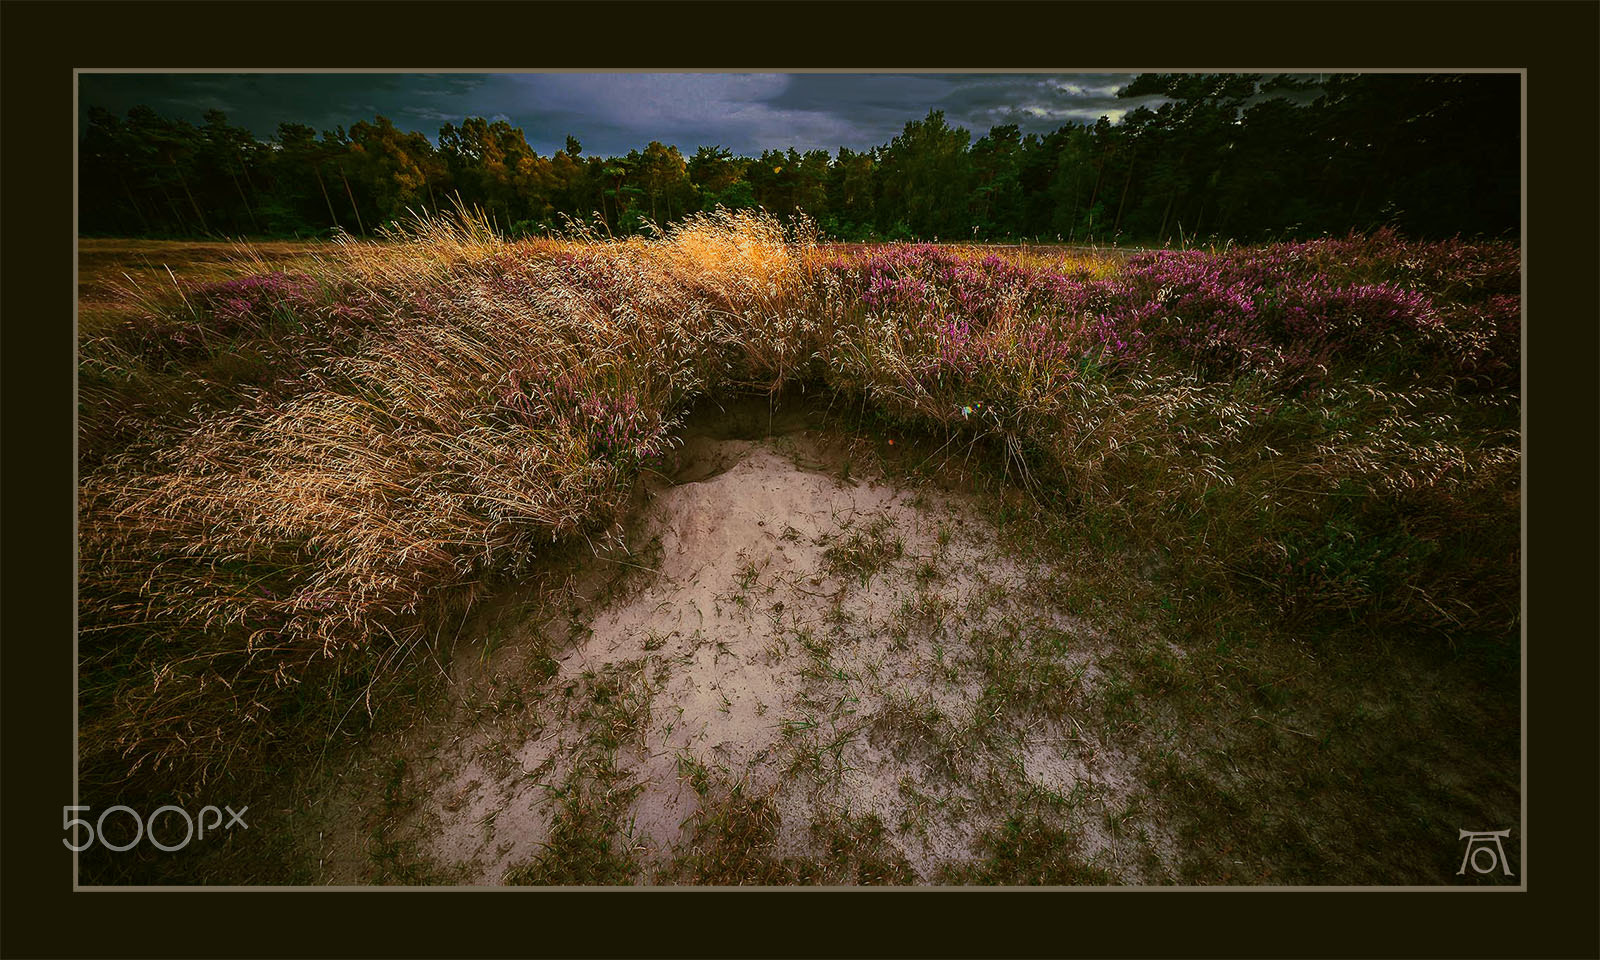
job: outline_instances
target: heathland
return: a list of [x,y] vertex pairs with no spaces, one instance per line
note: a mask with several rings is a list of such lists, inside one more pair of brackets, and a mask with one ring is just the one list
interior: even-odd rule
[[1259,246],[1158,250],[819,245],[805,224],[728,212],[694,216],[656,237],[504,239],[476,216],[418,221],[379,240],[240,248],[85,240],[79,343],[79,750],[84,802],[250,794],[265,825],[248,840],[177,856],[84,855],[89,880],[189,882],[864,883],[1441,883],[1454,879],[1460,826],[1515,824],[1519,815],[1520,266],[1512,243],[1412,242],[1390,232]]

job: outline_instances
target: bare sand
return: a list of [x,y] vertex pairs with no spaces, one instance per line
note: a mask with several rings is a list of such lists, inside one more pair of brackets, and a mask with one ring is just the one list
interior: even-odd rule
[[[1083,860],[1133,883],[1140,871],[1108,833],[1108,816],[1137,788],[1130,762],[1077,716],[1098,678],[1096,660],[1115,638],[1050,603],[1063,571],[1008,554],[970,498],[930,483],[912,487],[852,473],[850,445],[795,410],[778,417],[756,402],[698,416],[665,472],[648,474],[622,539],[559,578],[509,591],[494,611],[468,622],[448,669],[454,708],[408,731],[407,786],[419,799],[392,829],[467,883],[498,884],[509,869],[540,855],[565,791],[603,760],[609,789],[630,789],[617,840],[638,856],[643,884],[694,841],[689,828],[699,803],[691,770],[769,802],[779,818],[773,856],[810,856],[818,819],[875,815],[920,882],[936,882],[939,867],[979,857],[976,840],[1033,797],[1066,798]],[[1039,703],[994,695],[996,665],[983,666],[984,649],[1025,651],[1029,669],[1055,679]],[[334,877],[355,870],[361,844],[352,843],[332,849]]]

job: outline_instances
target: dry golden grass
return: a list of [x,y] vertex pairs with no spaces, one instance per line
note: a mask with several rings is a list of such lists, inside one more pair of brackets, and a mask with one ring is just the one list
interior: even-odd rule
[[[1276,590],[1288,612],[1330,613],[1502,636],[1515,625],[1518,441],[1514,390],[1462,391],[1445,382],[1385,383],[1346,367],[1310,400],[1258,376],[1214,376],[1157,354],[1113,365],[1090,347],[1094,316],[1059,308],[1029,285],[1002,285],[970,340],[981,359],[961,368],[944,327],[957,317],[943,300],[916,315],[871,307],[851,284],[852,256],[819,250],[805,226],[786,228],[764,216],[726,212],[694,218],[654,239],[609,240],[576,230],[567,239],[505,242],[478,217],[418,222],[379,241],[260,251],[217,265],[196,255],[191,276],[233,276],[287,265],[298,277],[150,291],[113,325],[87,331],[81,346],[79,539],[82,776],[93,786],[186,788],[256,765],[273,744],[342,723],[339,708],[437,637],[447,617],[560,542],[599,534],[623,506],[637,474],[672,443],[678,418],[698,396],[807,383],[857,398],[894,420],[977,446],[1003,461],[1037,501],[1173,554],[1207,588]],[[1117,276],[1118,253],[1024,251],[992,269],[1070,274],[1072,283]],[[976,270],[993,253],[974,249],[957,255]]]
[[162,300],[175,294],[175,284],[215,282],[272,270],[303,270],[330,251],[332,244],[326,241],[233,242],[179,242],[133,239],[81,238],[78,242],[77,306],[79,336],[99,334],[143,313],[151,300]]
[[692,222],[662,241],[502,244],[475,221],[421,224],[405,243],[340,243],[310,267],[318,286],[362,307],[374,329],[346,354],[323,358],[296,391],[226,407],[196,420],[172,442],[119,451],[84,477],[80,492],[83,665],[106,685],[85,695],[86,769],[113,779],[175,767],[204,778],[277,734],[275,711],[314,667],[357,661],[366,670],[388,668],[427,637],[425,614],[615,510],[638,462],[669,443],[670,414],[723,375],[743,321],[770,317],[798,283],[797,258],[767,222],[731,217]]

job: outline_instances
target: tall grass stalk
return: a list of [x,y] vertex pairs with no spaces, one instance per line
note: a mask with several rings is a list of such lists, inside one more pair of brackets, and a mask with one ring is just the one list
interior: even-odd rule
[[1176,558],[1199,588],[1262,593],[1292,615],[1345,617],[1446,638],[1510,635],[1516,622],[1519,307],[1514,249],[1496,246],[1409,244],[1391,235],[1260,248],[1065,257],[899,246],[835,254],[818,246],[809,228],[746,212],[704,214],[651,239],[603,237],[579,224],[555,240],[503,241],[479,214],[417,220],[372,242],[347,238],[300,274],[266,274],[151,296],[140,318],[80,344],[80,671],[82,777],[97,788],[192,790],[350,712],[373,710],[372,692],[478,595],[559,545],[615,521],[640,470],[668,452],[681,416],[699,396],[804,383],[855,396],[919,429],[969,438],[1010,459],[1044,504]]

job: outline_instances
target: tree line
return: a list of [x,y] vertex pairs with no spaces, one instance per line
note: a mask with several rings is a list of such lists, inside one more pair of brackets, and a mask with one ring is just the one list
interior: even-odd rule
[[459,204],[481,208],[505,233],[522,236],[561,228],[568,216],[626,235],[707,209],[760,207],[780,215],[806,212],[830,238],[845,240],[1020,240],[1163,243],[1226,239],[1248,241],[1364,231],[1386,225],[1420,238],[1515,234],[1520,224],[1520,89],[1517,76],[1481,74],[1333,75],[1317,79],[1242,74],[1144,74],[1118,92],[1124,98],[1162,97],[1159,105],[1131,109],[1118,123],[1068,124],[1046,134],[1022,134],[1016,124],[997,125],[977,139],[936,110],[908,124],[888,143],[865,151],[770,149],[748,158],[720,146],[699,146],[691,156],[658,141],[619,157],[588,156],[574,135],[549,158],[534,152],[519,127],[475,117],[441,128],[435,141],[381,117],[319,133],[303,123],[284,123],[265,141],[211,110],[199,126],[135,106],[124,118],[91,106],[79,151],[79,229],[84,235],[304,237],[339,231],[369,236],[384,224]]

